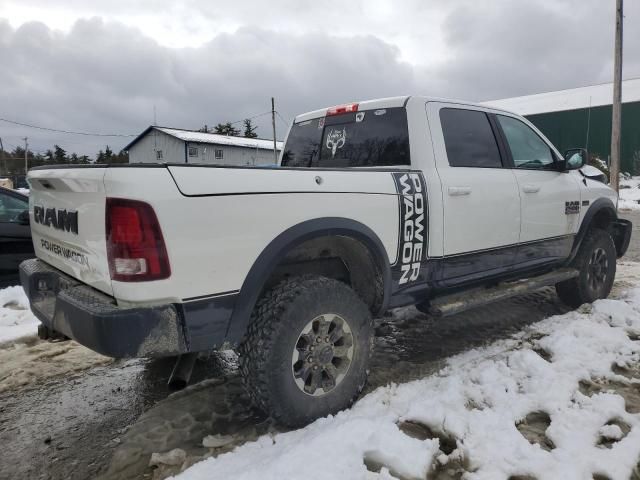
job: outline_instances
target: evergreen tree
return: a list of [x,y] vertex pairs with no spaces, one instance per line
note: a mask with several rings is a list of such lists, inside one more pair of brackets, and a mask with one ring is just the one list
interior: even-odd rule
[[63,149],[58,145],[54,145],[53,159],[56,164],[62,164],[67,163],[67,160],[66,151]]
[[257,138],[257,133],[255,133],[257,126],[254,126],[251,119],[248,118],[243,121],[244,128],[244,132],[243,136],[247,138]]
[[122,164],[129,163],[129,160],[128,153],[123,150],[122,150],[117,154],[112,155],[111,163],[115,163]]
[[240,130],[234,127],[230,121],[225,123],[218,123],[214,128],[214,133],[223,135],[232,136],[240,136]]
[[[80,155],[74,152],[68,153],[61,147],[55,143],[52,149],[48,149],[42,154],[28,150],[28,164],[29,168],[40,166],[63,164],[72,164],[83,165],[95,163],[88,155]],[[23,147],[17,147],[12,151],[0,150],[0,176],[15,175],[20,175],[24,173],[24,161],[25,151]],[[106,146],[104,151],[100,150],[97,155],[95,161],[99,163],[129,163],[129,158],[128,153],[122,150],[116,154],[109,146]]]

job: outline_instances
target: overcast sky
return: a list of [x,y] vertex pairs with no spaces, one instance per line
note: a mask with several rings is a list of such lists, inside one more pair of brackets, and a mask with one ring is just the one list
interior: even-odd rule
[[[189,128],[236,120],[270,110],[270,96],[276,97],[276,108],[288,122],[297,113],[346,102],[391,95],[416,94],[487,100],[611,81],[615,0],[331,0],[323,1],[287,0],[218,2],[211,0],[162,1],[156,0],[55,0],[0,0],[0,118],[65,130],[108,133],[137,134],[153,122],[154,105],[158,125]],[[117,151],[130,140],[125,137],[87,137],[45,132],[0,122],[0,136],[9,150],[26,135],[35,151],[42,151],[57,143],[67,150],[93,155],[107,144]],[[626,1],[624,78],[640,76],[640,1]],[[256,118],[260,137],[272,137],[268,116]],[[287,126],[278,119],[278,138],[284,136]]]

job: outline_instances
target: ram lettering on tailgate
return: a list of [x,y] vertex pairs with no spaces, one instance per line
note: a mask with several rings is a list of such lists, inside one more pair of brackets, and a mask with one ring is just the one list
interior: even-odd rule
[[34,208],[34,221],[39,224],[63,231],[71,232],[77,235],[78,233],[78,211],[67,211],[66,209],[58,210],[54,208],[44,208],[46,207],[36,205]]

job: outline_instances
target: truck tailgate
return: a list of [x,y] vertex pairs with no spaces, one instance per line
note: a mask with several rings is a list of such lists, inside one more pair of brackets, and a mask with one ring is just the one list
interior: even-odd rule
[[107,257],[105,231],[105,193],[104,182],[105,168],[70,168],[33,170],[29,173],[30,187],[30,211],[31,229],[36,256],[54,267],[83,282],[105,293],[112,295],[112,288]]

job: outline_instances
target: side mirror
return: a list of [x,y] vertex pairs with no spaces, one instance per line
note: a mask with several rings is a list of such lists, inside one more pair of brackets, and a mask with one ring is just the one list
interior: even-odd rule
[[583,148],[575,148],[564,151],[563,167],[564,166],[563,170],[577,170],[583,166],[588,164],[589,156],[588,151]]
[[30,224],[29,212],[28,210],[24,210],[18,215],[17,219],[19,224],[21,225],[25,225],[25,226]]

